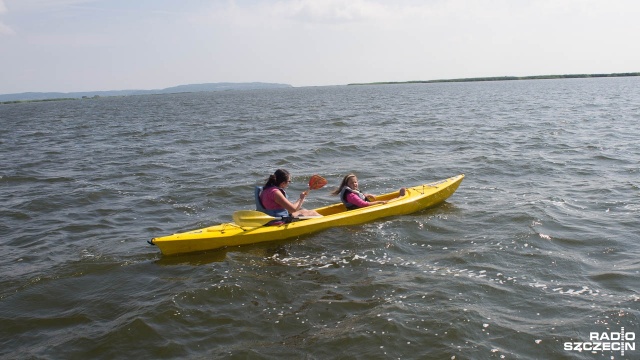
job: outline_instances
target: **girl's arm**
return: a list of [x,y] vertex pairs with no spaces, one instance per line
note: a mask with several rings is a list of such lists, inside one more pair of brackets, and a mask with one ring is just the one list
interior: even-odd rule
[[346,195],[346,201],[360,208],[372,205],[382,204],[386,204],[388,202],[386,201],[373,201],[369,202],[362,200],[359,196],[354,193],[350,193]]
[[359,196],[354,193],[350,193],[346,195],[346,201],[360,208],[362,207],[371,206],[369,205],[383,204],[387,202],[385,201],[375,201],[369,202],[362,200]]
[[286,209],[289,213],[293,213],[299,210],[302,206],[302,204],[306,195],[304,192],[300,194],[300,198],[296,202],[292,203],[279,191],[274,192],[274,201],[279,205]]

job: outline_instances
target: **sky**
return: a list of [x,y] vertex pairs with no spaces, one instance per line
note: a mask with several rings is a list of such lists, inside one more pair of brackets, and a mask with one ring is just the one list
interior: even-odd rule
[[145,89],[159,89],[178,85],[221,82],[267,82],[288,84],[298,87],[375,82],[450,79],[478,77],[640,72],[639,20],[640,1],[633,0],[243,0],[0,0],[0,94],[27,92],[64,92]]

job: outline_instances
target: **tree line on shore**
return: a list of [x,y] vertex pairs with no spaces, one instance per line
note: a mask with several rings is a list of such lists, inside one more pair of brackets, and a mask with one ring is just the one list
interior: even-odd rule
[[579,74],[557,75],[547,75],[525,76],[520,77],[514,76],[490,77],[467,78],[453,79],[425,80],[419,80],[400,82],[384,82],[362,83],[353,83],[347,85],[372,85],[395,84],[405,84],[428,83],[460,82],[498,81],[525,80],[559,79],[576,78],[592,78],[615,77],[623,77],[640,76],[640,72],[633,72],[629,73],[594,74]]

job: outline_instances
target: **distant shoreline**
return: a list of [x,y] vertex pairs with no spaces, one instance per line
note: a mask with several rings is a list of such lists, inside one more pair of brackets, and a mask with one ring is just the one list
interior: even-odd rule
[[[58,101],[80,100],[93,99],[104,97],[124,96],[137,95],[151,95],[172,94],[184,92],[219,91],[209,88],[205,89],[189,89],[190,87],[199,86],[199,87],[211,85],[246,85],[242,83],[238,84],[228,83],[219,83],[216,84],[185,85],[161,90],[131,91],[104,91],[80,93],[66,93],[67,97],[59,97],[28,99],[29,98],[10,100],[4,101],[0,101],[0,105],[7,104]],[[452,79],[424,80],[419,80],[398,82],[394,81],[384,82],[358,83],[352,83],[346,85],[348,86],[377,85],[408,84],[418,84],[441,83],[464,82],[503,81],[527,80],[564,79],[587,78],[622,77],[631,77],[640,76],[640,72],[633,72],[629,73],[591,74],[542,75],[517,77],[513,76],[491,77],[466,78]],[[291,85],[281,84],[249,83],[248,89],[265,88],[291,87]],[[251,85],[260,84],[261,86],[252,88]],[[102,95],[87,96],[87,94],[95,94],[97,93]],[[49,93],[52,95],[62,95],[62,93]],[[239,89],[231,87],[223,90]],[[71,95],[78,95],[75,97],[68,97]],[[176,91],[179,88],[184,91]],[[23,95],[21,94],[9,94],[12,95]],[[166,91],[170,89],[175,92]]]
[[292,86],[288,84],[270,83],[255,82],[247,83],[225,83],[211,83],[180,85],[163,89],[147,90],[124,90],[102,91],[93,91],[62,93],[63,92],[34,92],[7,94],[0,94],[0,104],[9,104],[33,102],[70,100],[91,99],[96,99],[102,97],[135,96],[136,95],[156,95],[186,93],[238,90],[253,90],[264,89],[291,88]]
[[400,84],[440,83],[455,82],[470,82],[493,81],[531,80],[558,79],[589,78],[618,77],[625,77],[640,76],[640,72],[635,72],[631,73],[622,73],[600,74],[580,74],[558,75],[548,75],[528,76],[518,77],[514,76],[492,77],[465,78],[455,79],[425,80],[421,80],[398,82],[383,82],[361,83],[352,83],[347,85],[377,85]]
[[0,105],[5,104],[29,103],[32,102],[42,102],[59,101],[78,100],[82,100],[78,98],[53,98],[51,99],[47,99],[27,100],[18,100],[4,101],[0,102]]

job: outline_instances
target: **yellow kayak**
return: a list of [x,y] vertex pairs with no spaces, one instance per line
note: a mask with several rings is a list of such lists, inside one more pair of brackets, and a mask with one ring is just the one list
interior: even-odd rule
[[454,193],[465,176],[463,174],[440,181],[407,188],[404,196],[398,198],[398,191],[376,196],[376,200],[390,200],[385,204],[379,204],[348,211],[342,203],[314,209],[321,217],[308,218],[279,225],[265,226],[260,225],[272,218],[265,214],[251,211],[244,212],[258,214],[255,223],[248,221],[238,221],[166,236],[153,238],[150,243],[159,247],[162,253],[166,255],[211,250],[229,246],[237,246],[297,237],[333,227],[359,224],[385,217],[408,214],[436,205],[444,201]]

